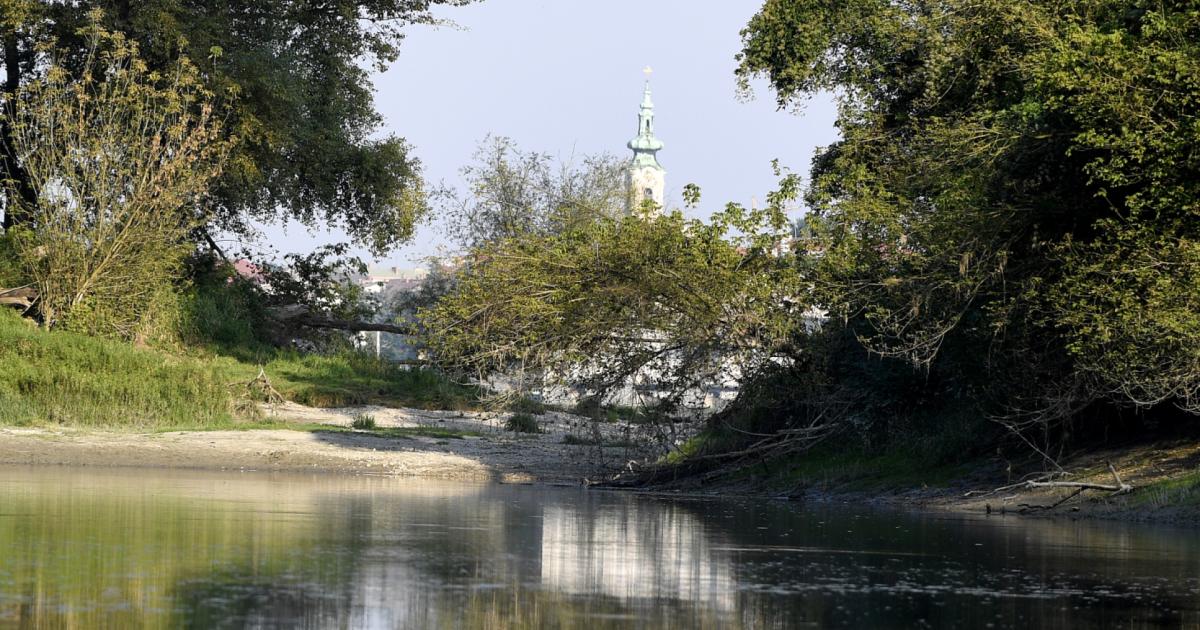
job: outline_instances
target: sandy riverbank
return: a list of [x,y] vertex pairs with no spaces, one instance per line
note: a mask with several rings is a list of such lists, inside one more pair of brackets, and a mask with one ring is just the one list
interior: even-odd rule
[[[579,417],[552,412],[538,418],[542,434],[518,434],[503,429],[505,414],[418,411],[372,407],[326,410],[286,404],[266,410],[275,419],[301,426],[328,425],[331,429],[349,426],[355,414],[370,413],[380,429],[438,429],[469,434],[462,437],[384,437],[364,432],[305,430],[188,431],[159,433],[62,428],[0,428],[0,464],[167,468],[222,470],[310,471],[510,482],[582,483],[618,469],[634,456],[627,448],[563,444],[567,435],[591,435],[591,423]],[[606,439],[617,440],[614,426],[600,426]]]
[[[507,414],[475,412],[445,412],[375,407],[317,409],[289,403],[265,410],[273,419],[295,424],[296,429],[140,433],[128,431],[57,428],[0,428],[0,464],[344,473],[517,483],[581,484],[602,481],[645,455],[620,446],[592,446],[564,443],[568,436],[594,436],[599,429],[602,442],[612,444],[625,439],[617,425],[594,423],[574,415],[552,412],[537,418],[543,434],[517,434],[503,428]],[[703,495],[756,496],[811,502],[861,504],[1003,515],[1060,516],[1200,524],[1200,490],[1194,480],[1200,469],[1200,443],[1179,441],[1080,454],[1062,463],[1067,473],[1055,481],[1115,484],[1106,464],[1111,462],[1134,491],[1120,494],[1067,487],[1022,488],[994,462],[981,462],[952,484],[927,486],[874,478],[867,489],[859,478],[783,485],[755,476],[703,484],[694,477],[653,485],[641,491]],[[398,437],[346,431],[357,414],[371,414],[380,429],[415,429],[415,434]],[[463,437],[429,437],[419,432],[436,430]],[[312,430],[327,425],[331,430]]]

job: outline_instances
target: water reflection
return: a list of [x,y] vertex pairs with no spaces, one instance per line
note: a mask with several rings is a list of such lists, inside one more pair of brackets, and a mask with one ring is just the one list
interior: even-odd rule
[[1089,627],[1112,624],[1135,628],[1200,626],[1200,536],[1193,530],[1060,521],[1027,521],[819,509],[755,502],[668,500],[576,490],[364,478],[0,468],[0,627],[378,627],[382,628],[635,627]]
[[545,589],[575,595],[601,595],[627,600],[639,598],[677,599],[708,604],[725,613],[736,608],[736,586],[729,557],[712,549],[700,520],[681,510],[662,511],[652,504],[623,502],[591,509],[559,505],[544,508],[541,548],[541,584]]

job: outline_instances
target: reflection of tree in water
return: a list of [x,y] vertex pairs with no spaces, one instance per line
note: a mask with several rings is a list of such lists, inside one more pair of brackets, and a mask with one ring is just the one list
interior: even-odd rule
[[722,555],[714,552],[702,523],[684,510],[654,502],[625,500],[547,506],[544,512],[541,553],[541,583],[546,589],[576,595],[603,595],[623,600],[646,599],[655,601],[674,599],[703,603],[722,611],[731,611],[735,606],[735,586],[730,566]]
[[[345,568],[297,583],[292,570],[263,580],[235,575],[190,585],[180,592],[183,614],[196,628],[224,618],[224,625],[284,625],[307,627],[334,625],[398,627],[622,627],[635,618],[659,627],[728,627],[735,604],[729,568],[710,556],[701,523],[684,510],[631,497],[582,493],[557,493],[551,498],[527,489],[492,487],[450,498],[433,489],[369,499],[330,495],[316,502],[320,533],[337,532],[315,545],[326,561]],[[580,539],[563,538],[570,530],[584,534]],[[586,575],[601,575],[601,582],[587,582]],[[306,575],[315,567],[296,569]]]
[[[805,623],[834,626],[906,627],[922,621],[963,627],[1024,622],[1068,627],[1156,620],[1171,625],[1200,624],[1194,594],[1200,586],[1200,542],[1188,532],[1100,524],[960,519],[912,515],[795,508],[770,502],[660,500],[622,494],[418,481],[340,478],[293,480],[246,476],[111,477],[92,472],[27,483],[0,483],[0,625],[190,627],[622,627],[635,623],[651,627],[792,627]],[[1150,575],[1171,575],[1171,581],[1150,582]]]

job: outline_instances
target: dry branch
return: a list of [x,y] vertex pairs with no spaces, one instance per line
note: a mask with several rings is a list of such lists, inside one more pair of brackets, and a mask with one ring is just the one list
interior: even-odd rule
[[1111,492],[1118,494],[1122,494],[1127,493],[1133,490],[1133,486],[1123,482],[1111,462],[1107,462],[1108,469],[1114,477],[1115,483],[1114,485],[1083,482],[1072,482],[1050,481],[1045,482],[1031,481],[1025,482],[1024,487],[1029,488],[1051,488],[1055,487],[1070,488],[1077,488],[1085,490],[1097,490]]
[[260,370],[257,376],[245,385],[252,399],[260,399],[272,405],[283,403],[285,399],[273,386],[266,374],[264,368],[260,365]]

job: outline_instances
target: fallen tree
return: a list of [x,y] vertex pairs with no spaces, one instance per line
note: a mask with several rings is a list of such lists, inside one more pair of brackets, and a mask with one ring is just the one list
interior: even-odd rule
[[340,330],[352,332],[383,332],[404,335],[414,335],[418,333],[414,326],[407,324],[395,324],[335,319],[322,314],[313,314],[306,305],[294,304],[267,308],[267,314],[271,319],[281,324],[314,328]]

